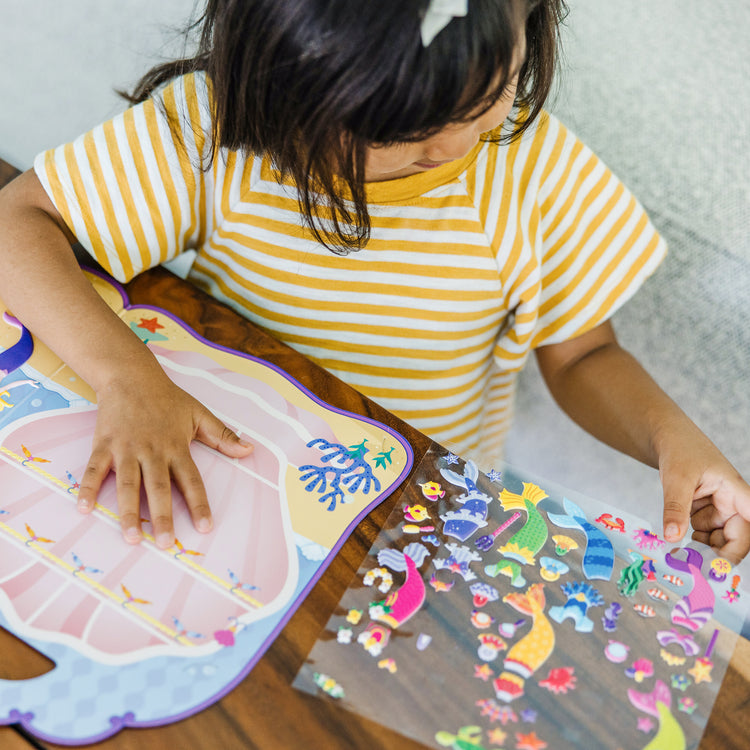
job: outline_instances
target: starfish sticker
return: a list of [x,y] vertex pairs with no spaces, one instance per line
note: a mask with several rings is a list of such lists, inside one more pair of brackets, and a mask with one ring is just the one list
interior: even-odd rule
[[490,744],[499,746],[503,745],[504,742],[508,734],[502,730],[498,728],[488,730],[487,735],[487,739]]
[[695,685],[705,681],[707,682],[712,682],[711,671],[714,663],[709,659],[704,657],[700,658],[696,659],[695,665],[687,672],[694,677]]
[[474,665],[474,677],[482,680],[486,683],[490,677],[493,676],[493,671],[486,662],[481,665]]
[[509,722],[513,723],[517,723],[518,717],[514,710],[508,706],[500,706],[500,714],[498,718],[501,724],[504,726]]
[[429,583],[433,588],[437,592],[445,592],[450,591],[454,584],[454,581],[444,582],[440,580],[433,574],[430,579]]
[[647,733],[651,731],[654,727],[653,721],[648,717],[641,717],[638,719],[637,726],[638,730]]
[[488,479],[492,482],[496,482],[501,481],[502,473],[493,469],[487,474]]
[[516,739],[517,741],[516,750],[543,750],[548,747],[547,743],[539,738],[534,731],[527,734],[516,733]]

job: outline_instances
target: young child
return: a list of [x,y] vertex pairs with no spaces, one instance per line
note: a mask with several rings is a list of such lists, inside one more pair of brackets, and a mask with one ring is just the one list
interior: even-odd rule
[[115,470],[123,534],[130,543],[141,540],[138,506],[143,486],[159,546],[173,543],[170,480],[181,489],[198,530],[211,529],[210,506],[188,448],[197,439],[233,457],[252,450],[194,399],[171,383],[148,350],[89,288],[68,245],[77,241],[120,282],[192,248],[198,252],[189,279],[437,440],[488,469],[500,455],[510,416],[514,380],[532,351],[556,400],[569,415],[601,440],[659,469],[663,481],[665,537],[677,542],[692,523],[696,536],[735,560],[750,550],[750,488],[718,450],[618,344],[608,319],[656,268],[666,249],[638,203],[593,154],[542,108],[552,81],[562,0],[208,0],[197,56],[151,70],[133,93],[133,108],[73,142],[39,155],[33,168],[0,194],[0,296],[14,313],[95,389],[100,407],[92,455],[80,486],[79,508],[90,512],[105,475]]

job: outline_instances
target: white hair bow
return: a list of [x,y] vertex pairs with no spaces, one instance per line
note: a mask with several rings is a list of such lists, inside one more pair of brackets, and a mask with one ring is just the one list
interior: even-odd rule
[[421,23],[420,28],[421,39],[423,47],[427,47],[433,40],[439,32],[443,30],[454,17],[462,17],[467,15],[468,11],[468,0],[430,0],[429,4]]

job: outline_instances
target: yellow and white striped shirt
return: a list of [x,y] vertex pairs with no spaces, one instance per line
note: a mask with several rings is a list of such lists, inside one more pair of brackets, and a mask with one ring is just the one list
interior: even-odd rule
[[635,292],[661,261],[666,249],[641,207],[610,171],[551,115],[544,114],[522,138],[508,146],[482,141],[467,157],[420,174],[367,186],[373,234],[365,250],[339,257],[317,243],[302,223],[294,187],[280,183],[268,156],[222,151],[204,171],[211,129],[209,87],[203,73],[174,80],[157,98],[136,106],[71,143],[38,155],[34,169],[75,237],[121,282],[192,247],[198,252],[189,279],[452,450],[489,467],[499,458],[510,419],[515,378],[533,348],[575,337],[605,320]]

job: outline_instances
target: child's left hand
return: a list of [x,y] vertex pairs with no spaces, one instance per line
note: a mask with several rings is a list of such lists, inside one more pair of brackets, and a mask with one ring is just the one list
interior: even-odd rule
[[659,470],[664,492],[664,537],[668,542],[677,543],[683,538],[692,522],[694,539],[707,544],[732,562],[737,562],[750,551],[750,487],[711,441],[661,389],[632,356],[619,346],[610,322],[606,322],[579,336],[556,344],[539,347],[536,351],[539,367],[552,394],[568,415],[591,434],[615,448]]
[[709,440],[696,429],[691,435],[683,435],[671,445],[661,451],[659,457],[659,469],[664,492],[664,533],[666,541],[677,542],[683,537],[691,522],[694,532],[691,538],[708,545],[733,563],[739,562],[750,550],[750,487],[729,462]]

